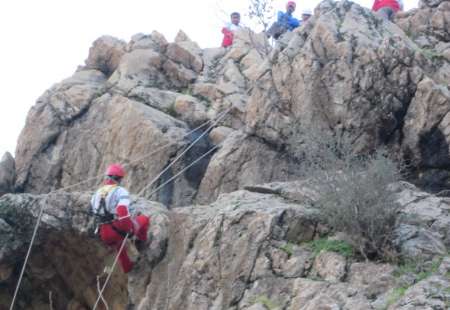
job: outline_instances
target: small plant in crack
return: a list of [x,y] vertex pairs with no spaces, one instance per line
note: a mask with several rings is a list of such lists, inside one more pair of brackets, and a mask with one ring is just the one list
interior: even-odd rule
[[326,238],[314,240],[307,244],[309,248],[313,251],[314,255],[318,255],[320,252],[324,251],[331,252],[335,252],[343,256],[348,258],[354,256],[354,250],[352,246],[348,243],[344,241],[340,240],[334,240]]
[[285,244],[279,248],[281,250],[287,254],[289,258],[290,257],[293,255],[294,251],[294,244],[293,244],[289,242]]
[[261,304],[267,308],[267,309],[272,310],[279,308],[279,306],[273,301],[266,296],[265,295],[261,295],[255,297],[252,302],[252,305],[257,304]]

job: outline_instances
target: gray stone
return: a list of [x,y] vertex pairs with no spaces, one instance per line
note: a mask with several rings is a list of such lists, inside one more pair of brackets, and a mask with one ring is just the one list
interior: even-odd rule
[[337,253],[333,252],[321,252],[315,259],[313,268],[316,274],[321,278],[326,281],[335,283],[343,280],[346,274],[347,263],[345,257]]
[[0,197],[5,194],[14,192],[14,188],[16,175],[15,165],[15,161],[11,154],[8,152],[3,155],[3,156],[0,162]]
[[117,68],[120,62],[122,57],[125,53],[125,49],[126,43],[123,41],[110,36],[102,36],[94,42],[92,47],[90,48],[89,53],[88,59],[85,61],[87,69],[93,69],[98,70],[105,74],[106,76],[110,76]]

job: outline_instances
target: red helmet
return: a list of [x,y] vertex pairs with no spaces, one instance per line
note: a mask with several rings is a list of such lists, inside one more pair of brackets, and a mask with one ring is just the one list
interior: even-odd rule
[[287,7],[294,6],[292,7],[296,8],[296,3],[293,1],[289,1],[286,6]]
[[108,176],[114,176],[122,178],[125,176],[125,171],[123,167],[119,164],[112,164],[108,166],[108,167],[105,174]]

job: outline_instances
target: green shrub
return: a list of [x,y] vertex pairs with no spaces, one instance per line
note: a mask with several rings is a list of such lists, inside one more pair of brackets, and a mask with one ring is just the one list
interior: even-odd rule
[[294,152],[303,165],[303,173],[318,194],[318,198],[315,202],[320,211],[320,219],[337,232],[343,232],[347,234],[354,249],[360,253],[367,259],[379,259],[392,260],[396,258],[396,254],[392,244],[394,230],[399,208],[395,200],[395,194],[388,189],[388,185],[399,180],[401,175],[398,165],[383,151],[378,151],[368,155],[355,154],[351,140],[339,138],[320,130],[312,128],[308,130],[299,130],[297,135],[298,143],[294,147]]

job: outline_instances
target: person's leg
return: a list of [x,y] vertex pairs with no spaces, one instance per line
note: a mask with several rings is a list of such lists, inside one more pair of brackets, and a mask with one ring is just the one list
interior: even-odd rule
[[[100,238],[106,245],[114,247],[118,252],[121,248],[124,237],[120,235],[108,224],[105,224],[100,226]],[[126,244],[121,252],[117,254],[119,263],[124,273],[128,273],[132,269],[133,265],[127,253]]]
[[117,251],[120,251],[118,254],[118,260],[124,273],[126,273],[130,272],[133,267],[133,263],[130,259],[127,252],[127,246],[125,245],[121,251],[120,250],[122,243],[119,243],[117,246]]
[[120,241],[122,237],[119,235],[117,233],[112,227],[110,224],[104,224],[100,226],[99,234],[101,239],[106,245],[110,246],[114,246]]
[[136,223],[135,228],[135,235],[138,239],[142,241],[146,241],[148,237],[148,230],[150,223],[150,218],[144,215],[140,215],[136,217],[134,222]]

